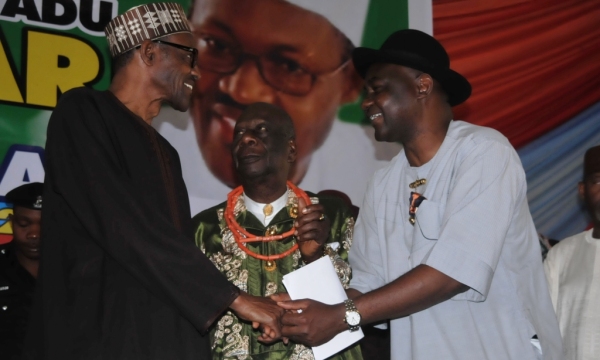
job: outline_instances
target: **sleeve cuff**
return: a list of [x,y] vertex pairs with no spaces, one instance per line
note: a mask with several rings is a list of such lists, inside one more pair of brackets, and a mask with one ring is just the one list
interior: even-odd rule
[[477,302],[481,302],[485,301],[490,287],[493,274],[493,270],[486,263],[475,257],[471,254],[455,247],[450,247],[438,242],[427,257],[424,258],[421,264],[429,266],[439,271],[461,283],[471,288],[467,291],[457,295],[452,298],[454,300],[464,300]]

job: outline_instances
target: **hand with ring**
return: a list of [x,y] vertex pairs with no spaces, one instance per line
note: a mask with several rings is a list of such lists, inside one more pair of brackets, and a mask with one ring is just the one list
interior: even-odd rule
[[325,214],[323,205],[319,204],[305,204],[304,199],[299,199],[298,216],[295,221],[296,233],[295,233],[302,259],[305,263],[309,263],[319,258],[323,255],[323,246],[329,236],[331,226],[329,218]]

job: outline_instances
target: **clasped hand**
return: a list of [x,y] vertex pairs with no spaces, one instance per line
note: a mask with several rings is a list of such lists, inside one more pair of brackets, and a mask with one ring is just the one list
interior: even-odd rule
[[273,295],[269,298],[258,297],[249,295],[242,291],[240,295],[232,304],[231,308],[239,318],[252,322],[253,328],[261,330],[261,334],[257,340],[267,344],[282,340],[287,344],[289,339],[310,346],[320,345],[328,341],[338,333],[345,330],[343,319],[345,309],[343,304],[327,305],[310,299],[291,301],[288,294],[282,293]]

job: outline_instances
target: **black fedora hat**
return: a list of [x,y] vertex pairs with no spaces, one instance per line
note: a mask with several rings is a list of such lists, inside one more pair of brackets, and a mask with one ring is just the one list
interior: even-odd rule
[[359,74],[364,78],[369,67],[376,63],[387,63],[396,64],[412,68],[429,74],[442,85],[448,96],[448,102],[452,107],[465,101],[471,95],[471,86],[467,79],[458,73],[450,69],[450,63],[448,55],[444,48],[435,38],[421,31],[410,29],[406,29],[395,32],[388,37],[379,50],[360,47],[353,50],[352,57],[353,63]]

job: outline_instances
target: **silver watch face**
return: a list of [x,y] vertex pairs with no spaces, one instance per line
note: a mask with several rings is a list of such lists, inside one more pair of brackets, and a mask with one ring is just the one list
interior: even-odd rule
[[346,320],[347,324],[351,326],[355,326],[359,325],[361,318],[359,313],[355,311],[350,311],[346,312]]

